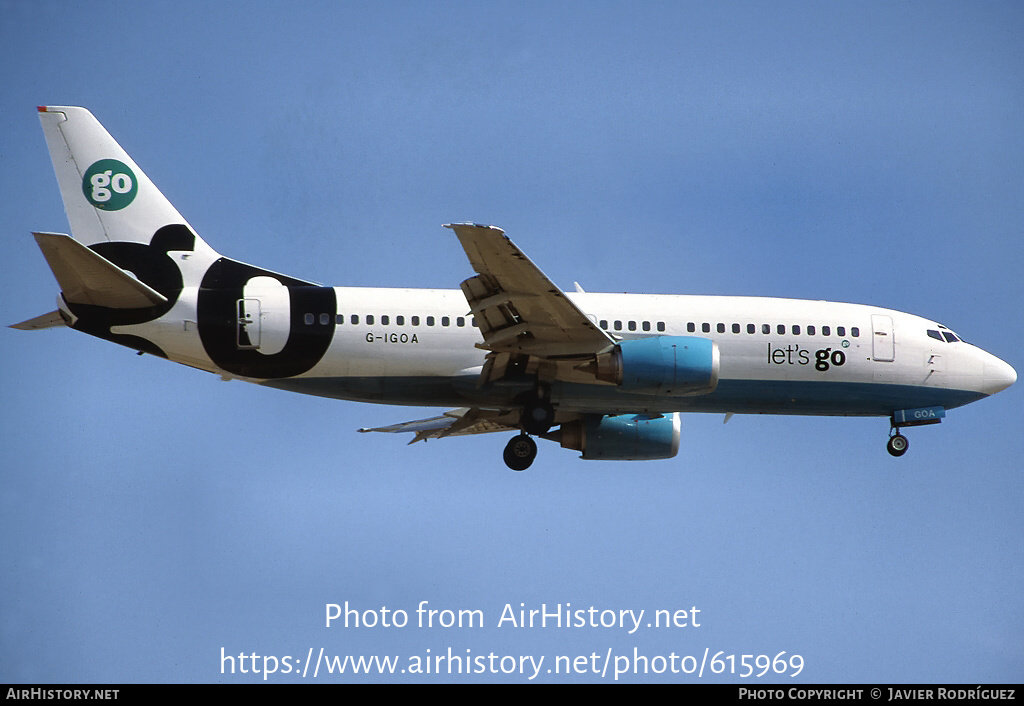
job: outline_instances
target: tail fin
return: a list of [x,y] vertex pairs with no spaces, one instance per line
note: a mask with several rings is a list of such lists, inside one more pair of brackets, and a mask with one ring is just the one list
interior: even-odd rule
[[[81,107],[40,106],[39,114],[73,236],[50,233],[34,233],[36,240],[62,289],[57,311],[14,325],[23,330],[65,325],[143,351],[166,357],[156,323],[176,306],[185,288],[198,291],[205,273],[221,257],[199,237],[136,164],[88,111]],[[194,311],[194,291],[184,308]],[[174,331],[181,319],[169,322]]]
[[[149,245],[157,231],[169,225],[184,226],[194,235],[194,231],[133,160],[109,134],[88,110],[80,107],[56,106],[39,106],[39,115],[73,236],[79,242],[87,246],[108,242],[128,242]],[[197,235],[194,248],[197,254],[216,255]]]

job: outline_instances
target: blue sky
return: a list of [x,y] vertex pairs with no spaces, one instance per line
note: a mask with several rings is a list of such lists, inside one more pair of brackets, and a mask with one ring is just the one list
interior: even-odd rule
[[[472,272],[446,221],[498,224],[557,283],[591,290],[784,296],[875,304],[935,318],[1021,370],[1021,238],[1024,195],[1024,11],[1018,3],[182,3],[12,2],[0,1],[0,66],[3,70],[0,221],[5,231],[0,321],[11,324],[52,309],[57,287],[29,232],[68,228],[34,106],[65,103],[89,108],[209,243],[228,256],[336,285],[454,287]],[[504,469],[499,435],[416,444],[354,430],[424,416],[431,412],[309,398],[220,379],[65,330],[30,333],[2,328],[0,535],[0,680],[20,682],[257,682],[262,675],[221,674],[221,653],[305,657],[310,649],[338,655],[532,655],[549,668],[557,655],[687,655],[800,654],[806,663],[800,676],[627,675],[624,681],[843,682],[1020,682],[1024,676],[1021,386],[949,414],[942,425],[910,430],[911,450],[899,461],[886,454],[886,420],[684,415],[681,453],[669,462],[591,463],[548,443],[525,474]],[[498,628],[503,607],[523,605],[607,610],[701,609],[700,628]],[[484,614],[483,628],[325,628],[325,604],[346,602],[365,610],[468,609]],[[370,681],[528,681],[524,675],[376,675]],[[542,673],[535,681],[611,681],[611,675]]]

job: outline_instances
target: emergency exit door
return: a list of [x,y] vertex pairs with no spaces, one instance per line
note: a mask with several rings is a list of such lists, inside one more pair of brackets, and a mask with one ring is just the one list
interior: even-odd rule
[[236,337],[237,349],[243,350],[259,349],[261,336],[261,321],[260,300],[255,298],[244,298],[237,300]]

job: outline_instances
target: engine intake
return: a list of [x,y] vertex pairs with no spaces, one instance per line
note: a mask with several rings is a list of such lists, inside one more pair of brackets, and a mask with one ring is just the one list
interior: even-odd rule
[[720,365],[719,349],[713,341],[704,338],[683,336],[657,336],[624,341],[618,344],[610,352],[599,355],[586,368],[600,380],[614,384],[628,390],[651,394],[672,395],[698,395],[711,393],[717,387]]

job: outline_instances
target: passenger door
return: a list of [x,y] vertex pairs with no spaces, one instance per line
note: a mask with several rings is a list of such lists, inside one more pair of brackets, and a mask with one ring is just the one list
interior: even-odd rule
[[887,315],[872,315],[872,328],[873,360],[880,362],[894,362],[895,344],[892,318]]

